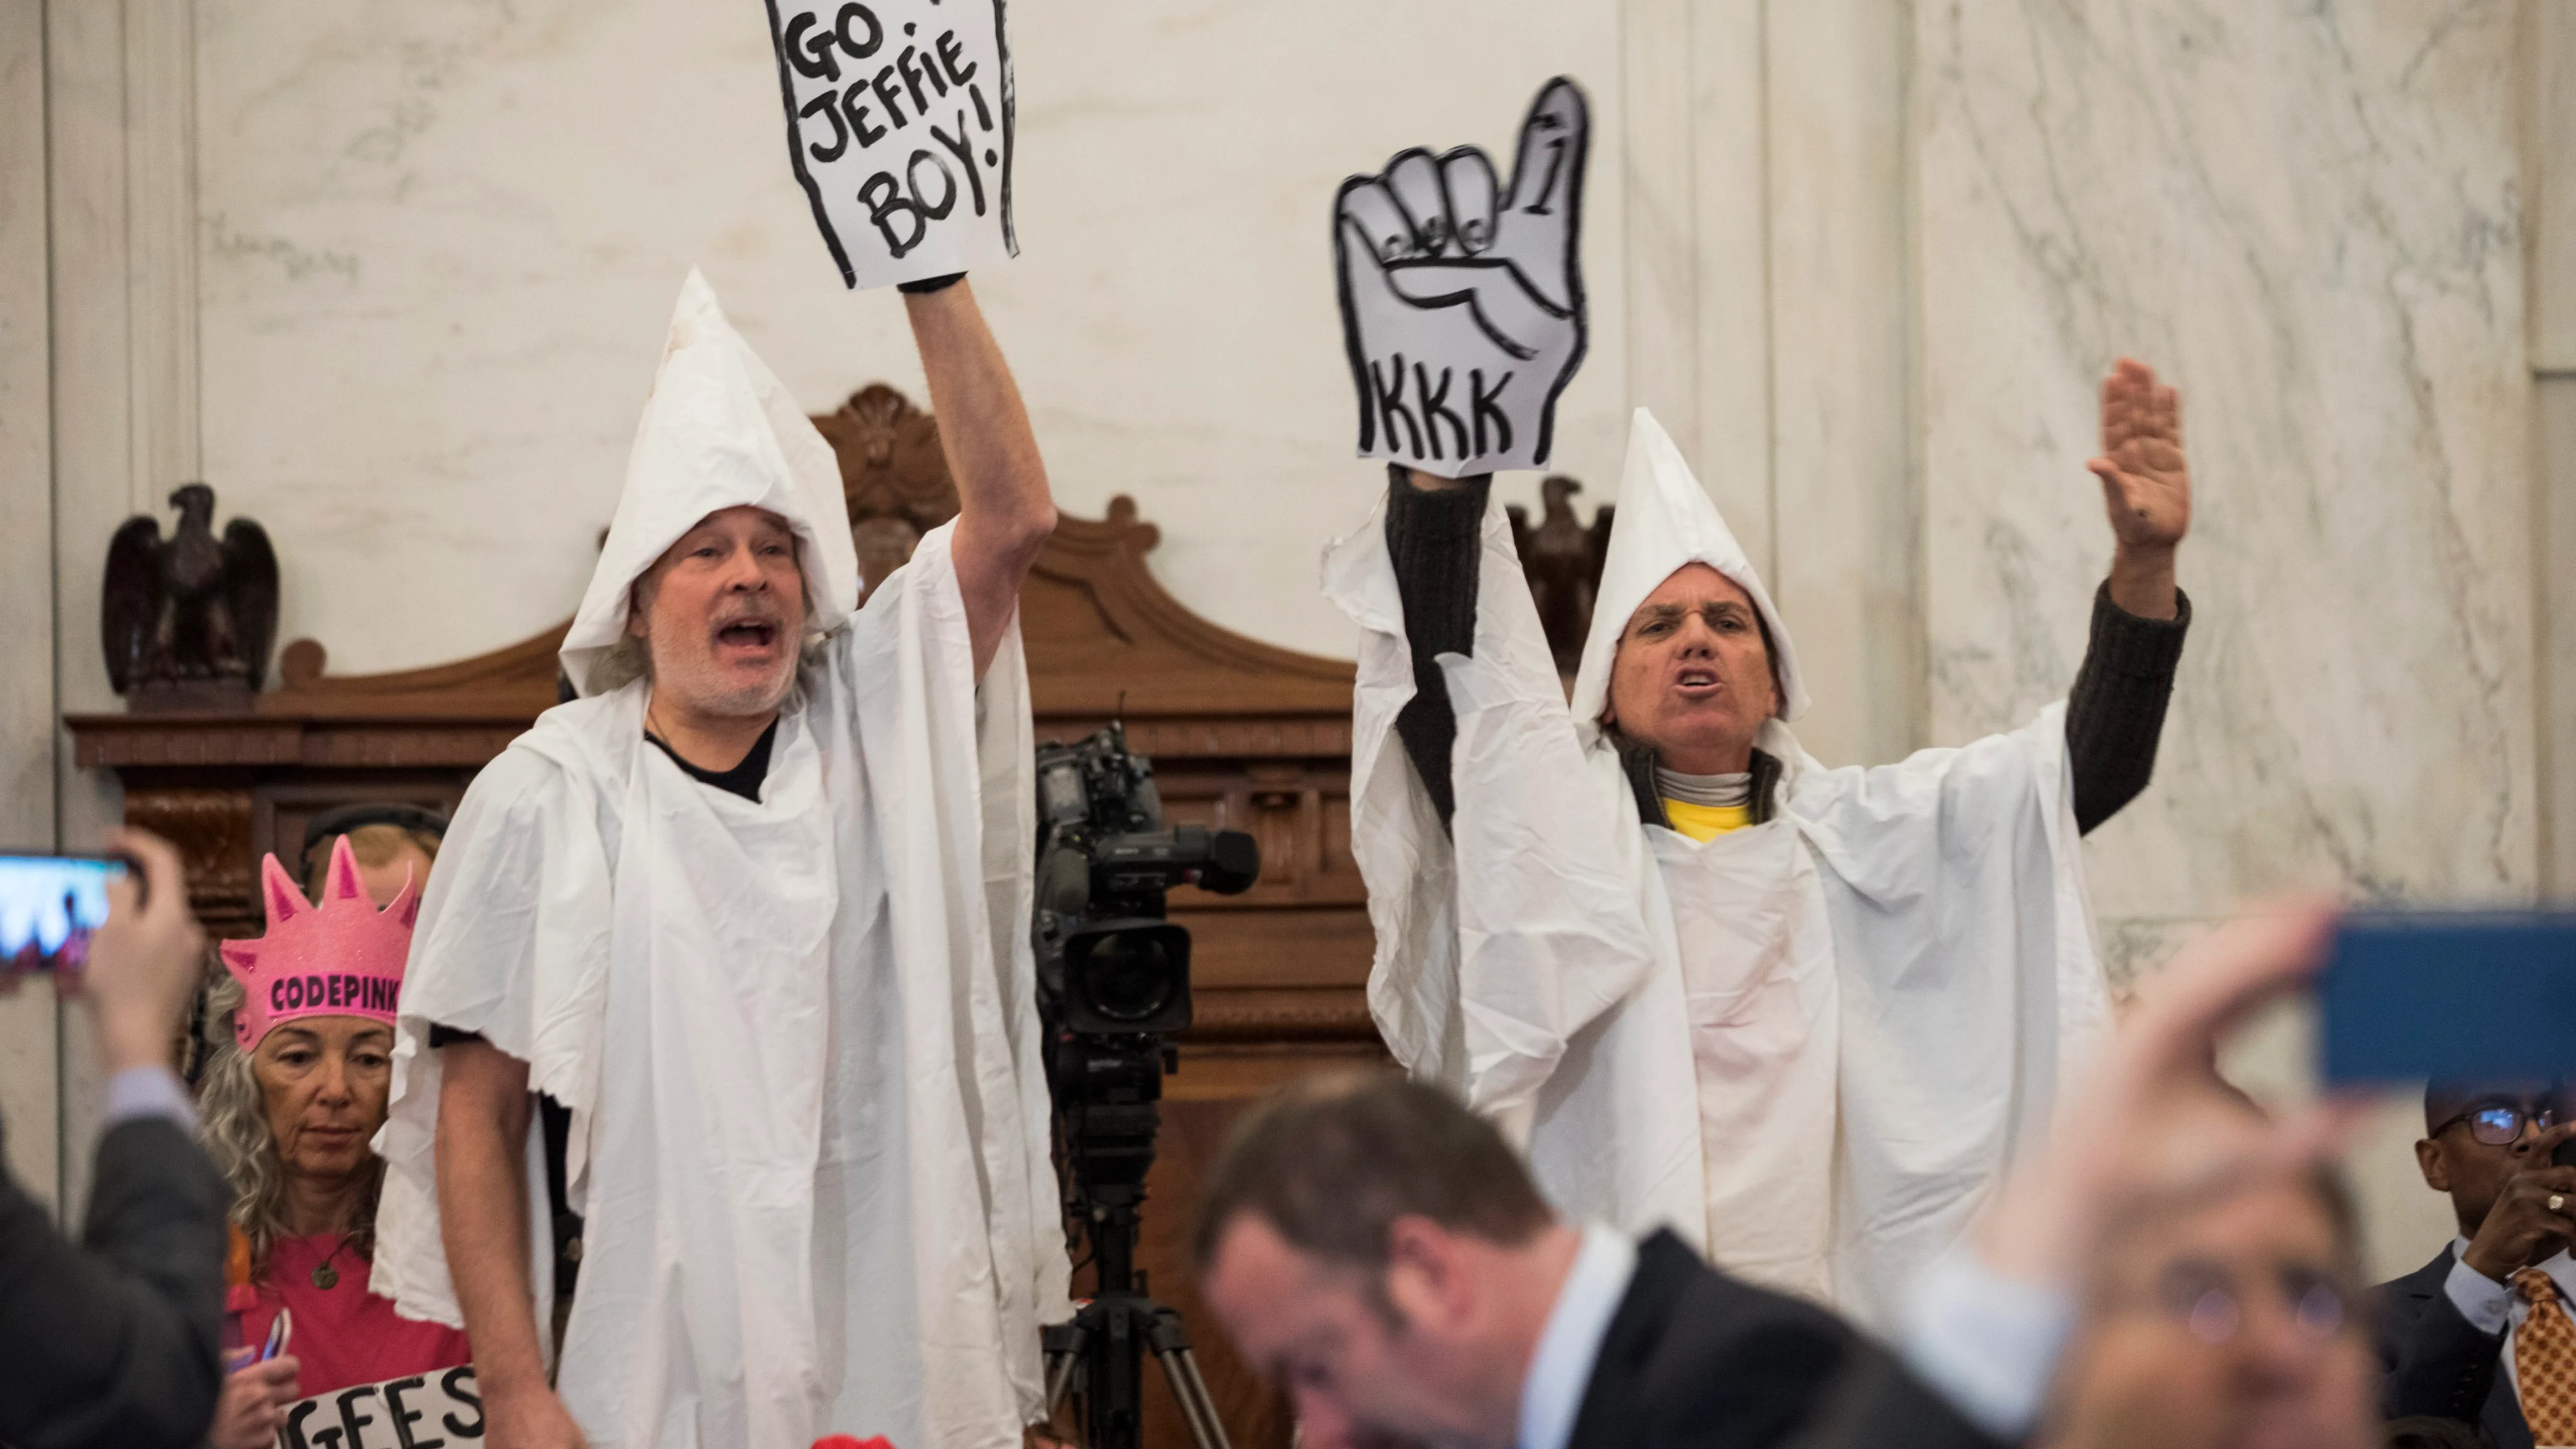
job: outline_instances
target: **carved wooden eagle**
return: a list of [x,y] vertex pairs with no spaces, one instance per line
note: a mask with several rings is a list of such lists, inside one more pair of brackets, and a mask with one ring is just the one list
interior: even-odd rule
[[1603,505],[1588,526],[1578,522],[1568,500],[1583,486],[1573,477],[1554,474],[1541,482],[1542,518],[1533,529],[1523,508],[1515,504],[1507,508],[1516,548],[1559,673],[1569,677],[1577,672],[1591,621],[1614,513],[1613,506]]
[[202,482],[180,486],[168,499],[180,516],[175,532],[165,541],[156,518],[139,514],[120,526],[109,548],[103,589],[102,636],[110,680],[120,695],[139,685],[238,680],[255,692],[262,682],[278,620],[279,576],[275,553],[263,528],[249,519],[234,518],[218,540],[212,529],[215,492]]

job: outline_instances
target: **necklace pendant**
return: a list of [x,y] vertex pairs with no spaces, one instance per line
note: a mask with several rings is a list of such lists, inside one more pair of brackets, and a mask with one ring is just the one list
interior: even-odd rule
[[340,1276],[327,1260],[315,1267],[311,1275],[311,1281],[319,1289],[328,1290],[336,1286]]

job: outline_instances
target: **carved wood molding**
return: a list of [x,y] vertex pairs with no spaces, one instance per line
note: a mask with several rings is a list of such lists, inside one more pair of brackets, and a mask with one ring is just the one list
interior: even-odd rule
[[280,688],[259,697],[254,708],[261,715],[313,720],[372,719],[454,720],[473,719],[528,721],[557,702],[558,653],[572,621],[568,619],[529,638],[484,655],[434,667],[357,676],[329,676],[325,648],[312,638],[294,641],[282,652]]
[[1210,990],[1194,992],[1193,1023],[1184,1040],[1195,1043],[1234,1043],[1254,1041],[1377,1043],[1379,1038],[1362,989],[1356,987],[1300,990]]
[[[1211,716],[1238,723],[1249,717],[1306,716],[1318,722],[1340,721],[1340,734],[1312,736],[1313,753],[1346,753],[1355,664],[1273,646],[1233,632],[1196,615],[1166,592],[1143,563],[1160,538],[1157,527],[1141,520],[1132,497],[1112,498],[1105,520],[1062,519],[1023,589],[1022,628],[1029,649],[1033,697],[1041,715],[1106,717],[1122,711],[1135,730],[1145,719]],[[1170,737],[1175,751],[1196,752],[1184,730]]]
[[959,499],[948,468],[935,419],[890,385],[875,383],[858,390],[832,413],[812,416],[816,428],[834,448],[841,472],[845,504],[864,585],[862,603],[879,582],[909,558],[921,535],[958,513]]

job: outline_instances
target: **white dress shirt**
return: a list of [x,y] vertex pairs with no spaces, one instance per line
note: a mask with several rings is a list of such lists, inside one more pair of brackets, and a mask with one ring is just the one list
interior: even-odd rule
[[184,1084],[167,1066],[140,1066],[121,1070],[110,1078],[105,1095],[103,1126],[112,1126],[127,1120],[146,1117],[161,1117],[192,1133],[198,1128],[194,1105]]
[[2000,1440],[2025,1438],[2035,1426],[2049,1386],[2078,1316],[2074,1294],[2063,1286],[2034,1284],[1997,1274],[1965,1243],[1952,1246],[1915,1282],[1905,1296],[1897,1325],[1897,1351],[1905,1366],[1975,1424]]
[[[2518,1329],[2532,1306],[2508,1283],[2498,1283],[2464,1262],[2469,1238],[2456,1237],[2453,1245],[2454,1265],[2444,1283],[2445,1294],[2472,1326],[2489,1335],[2505,1334],[2502,1362],[2519,1398],[2518,1378],[2514,1371],[2512,1330]],[[2564,1250],[2537,1265],[2553,1281],[2562,1307],[2576,1300],[2576,1259]]]
[[1519,1425],[1519,1449],[1566,1449],[1606,1333],[1635,1273],[1637,1251],[1630,1239],[1595,1222],[1584,1226],[1579,1251],[1551,1310],[1523,1385]]
[[[2025,1438],[2033,1426],[2076,1319],[2074,1294],[2060,1287],[2028,1284],[1998,1275],[1963,1244],[1950,1250],[1914,1284],[1899,1318],[1897,1352],[1905,1366],[1964,1416],[1999,1439]],[[1577,1257],[1553,1306],[1523,1385],[1517,1449],[1566,1449],[1607,1332],[1636,1270],[1637,1250],[1627,1238],[1599,1224],[1586,1224]]]

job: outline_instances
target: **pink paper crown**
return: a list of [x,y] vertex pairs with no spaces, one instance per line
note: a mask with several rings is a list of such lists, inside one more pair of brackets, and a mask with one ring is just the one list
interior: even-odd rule
[[379,911],[368,898],[346,835],[335,840],[320,905],[309,902],[274,854],[266,856],[261,870],[268,929],[258,940],[221,942],[224,966],[245,988],[245,1002],[235,1016],[235,1035],[243,1051],[250,1051],[280,1022],[304,1017],[333,1015],[366,1017],[392,1026],[419,903],[415,882],[408,881],[392,902]]

